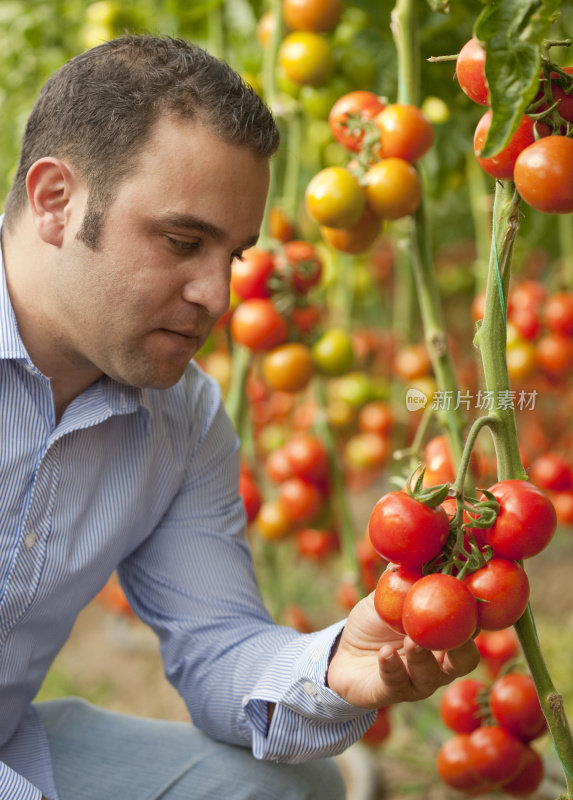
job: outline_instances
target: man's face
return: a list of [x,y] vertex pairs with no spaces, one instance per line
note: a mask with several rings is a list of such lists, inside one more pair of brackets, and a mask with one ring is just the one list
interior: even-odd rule
[[52,278],[53,318],[57,327],[57,343],[68,362],[132,385],[164,388],[177,382],[189,361],[203,344],[216,321],[228,309],[231,262],[256,241],[263,215],[269,177],[269,163],[244,148],[226,144],[198,123],[162,117],[155,126],[150,140],[139,156],[135,172],[122,183],[106,215],[96,251],[89,248],[76,237],[86,208],[86,197],[72,204],[64,241],[58,252]]

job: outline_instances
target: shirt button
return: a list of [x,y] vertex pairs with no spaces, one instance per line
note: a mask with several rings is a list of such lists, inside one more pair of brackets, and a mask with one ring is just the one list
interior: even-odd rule
[[304,691],[309,695],[316,698],[317,692],[316,688],[313,683],[309,681],[305,681],[303,684]]
[[31,532],[26,535],[26,536],[24,540],[24,544],[27,549],[31,549],[34,545],[36,541],[37,537],[35,533]]

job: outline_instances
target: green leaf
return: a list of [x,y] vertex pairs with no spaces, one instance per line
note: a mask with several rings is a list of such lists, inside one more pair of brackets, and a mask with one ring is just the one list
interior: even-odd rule
[[491,157],[504,148],[517,128],[527,107],[534,98],[538,90],[541,70],[541,48],[557,15],[561,0],[491,0],[475,23],[474,34],[487,50],[486,75],[489,87],[492,112],[492,123],[481,153],[483,157]]

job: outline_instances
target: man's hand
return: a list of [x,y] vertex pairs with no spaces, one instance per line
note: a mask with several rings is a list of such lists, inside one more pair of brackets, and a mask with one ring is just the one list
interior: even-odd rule
[[415,701],[428,697],[440,687],[473,670],[479,662],[479,653],[473,639],[455,650],[444,652],[434,652],[419,647],[408,637],[404,637],[388,628],[375,610],[372,593],[356,605],[350,614],[329,667],[327,676],[328,686],[352,705],[372,709],[403,701]]

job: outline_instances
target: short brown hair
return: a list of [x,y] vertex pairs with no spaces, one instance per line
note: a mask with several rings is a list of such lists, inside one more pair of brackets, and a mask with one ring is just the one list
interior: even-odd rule
[[5,224],[8,229],[26,206],[26,176],[33,163],[43,157],[53,156],[70,162],[86,182],[90,194],[82,239],[90,246],[95,247],[103,219],[121,181],[133,170],[137,156],[147,141],[153,125],[160,115],[168,113],[187,119],[199,119],[224,141],[245,147],[262,157],[269,157],[278,149],[279,133],[271,113],[252,88],[230,67],[198,46],[181,39],[148,35],[125,35],[102,44],[71,59],[46,82],[32,110],[24,134],[19,165],[5,205]]

